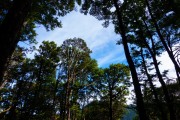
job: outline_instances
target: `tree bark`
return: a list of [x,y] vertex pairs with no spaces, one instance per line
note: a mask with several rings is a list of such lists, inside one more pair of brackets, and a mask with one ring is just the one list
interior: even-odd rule
[[67,86],[66,87],[66,99],[65,97],[66,101],[65,102],[66,106],[65,104],[66,108],[65,106],[66,111],[65,109],[66,113],[66,119],[69,120],[70,120],[70,116],[71,118],[70,113],[70,104],[71,90],[72,92],[71,88],[71,84],[72,80],[71,82],[71,77],[69,77],[71,75],[68,74]]
[[127,39],[124,26],[122,18],[122,15],[118,5],[117,0],[113,0],[115,8],[116,8],[117,15],[119,23],[119,28],[121,31],[122,43],[123,43],[125,55],[130,68],[131,73],[134,87],[136,96],[137,108],[139,115],[140,120],[148,120],[148,118],[146,114],[146,109],[145,111],[144,105],[141,89],[138,78],[137,74],[136,69],[129,51]]
[[12,8],[9,9],[7,14],[5,18],[1,24],[0,27],[0,83],[1,85],[3,81],[3,77],[7,67],[7,62],[9,57],[10,58],[18,43],[22,28],[23,28],[23,25],[26,20],[26,19],[31,8],[31,6],[32,0],[13,0],[13,4]]
[[113,116],[112,105],[112,90],[110,86],[109,88],[109,92],[110,96],[109,101],[109,120],[113,120]]

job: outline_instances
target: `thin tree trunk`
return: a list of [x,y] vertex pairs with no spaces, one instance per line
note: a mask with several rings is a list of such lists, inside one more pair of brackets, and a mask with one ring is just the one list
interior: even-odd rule
[[[65,120],[65,112],[66,112],[66,91],[63,92],[63,93],[61,93],[62,95],[60,96],[60,120]],[[65,87],[63,86],[65,88]],[[65,94],[64,94],[65,93]]]
[[145,111],[144,105],[141,89],[138,78],[137,74],[136,69],[131,56],[130,53],[128,46],[127,39],[124,26],[122,18],[122,15],[118,5],[117,0],[113,0],[115,8],[116,8],[117,15],[119,23],[119,28],[121,31],[122,43],[123,43],[125,55],[130,68],[131,73],[134,87],[136,96],[137,107],[138,113],[139,111],[139,116],[140,120],[148,120],[148,118],[146,114],[146,109]]
[[3,81],[3,77],[7,67],[7,62],[10,57],[15,49],[15,48],[17,45],[19,39],[18,37],[20,36],[23,25],[26,20],[28,14],[31,8],[31,5],[32,1],[30,0],[13,0],[13,6],[8,11],[8,13],[3,21],[0,26],[0,83],[1,85]]
[[43,68],[43,62],[41,59],[40,64],[40,65],[38,69],[37,81],[36,86],[37,84],[37,88],[35,88],[35,90],[34,97],[32,101],[33,101],[33,105],[31,105],[32,111],[31,110],[30,115],[34,115],[33,114],[35,110],[35,108],[38,104],[38,100],[40,97],[40,92],[42,88],[42,84],[43,80],[42,82]]
[[66,116],[66,119],[69,120],[70,120],[70,100],[71,90],[70,86],[71,88],[71,78],[69,76],[71,75],[68,74],[68,77],[66,89],[66,98],[64,99],[66,99],[65,103],[66,103],[65,107],[66,105],[65,109],[66,113],[65,112]]
[[52,103],[53,107],[53,111],[52,118],[54,118],[56,113],[55,107],[56,103],[56,97],[57,99],[56,93],[58,89],[59,81],[58,79],[57,79],[55,84],[53,98],[53,105]]
[[109,101],[109,120],[113,120],[113,114],[112,111],[113,113],[112,108],[112,90],[113,89],[109,88],[109,92],[110,96]]
[[164,111],[162,105],[163,104],[159,101],[158,96],[158,95],[152,81],[152,79],[149,73],[148,72],[146,65],[145,59],[144,58],[142,49],[141,48],[141,52],[142,64],[144,68],[146,76],[147,74],[148,81],[150,85],[150,87],[154,96],[156,103],[156,104],[158,107],[161,113],[161,116],[162,120],[168,120],[167,117],[167,116]]

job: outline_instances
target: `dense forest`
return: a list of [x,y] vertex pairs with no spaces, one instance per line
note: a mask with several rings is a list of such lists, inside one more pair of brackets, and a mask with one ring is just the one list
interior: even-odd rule
[[[180,28],[180,1],[176,0],[1,0],[0,3],[0,119],[5,120],[93,120],[117,120],[121,119],[126,120],[130,119],[139,120],[180,120]],[[117,44],[123,46],[127,62],[127,65],[123,64],[112,64],[106,68],[99,68],[96,60],[91,58],[91,51],[84,40],[80,38],[73,38],[65,40],[59,47],[55,42],[49,41],[43,41],[41,45],[37,48],[36,47],[28,48],[17,45],[21,42],[26,42],[29,44],[34,44],[38,42],[36,38],[37,34],[35,30],[38,25],[44,26],[47,31],[53,30],[57,27],[62,27],[60,18],[75,10],[77,5],[83,15],[92,15],[97,19],[103,21],[103,27],[107,27],[113,23],[115,33],[121,36]],[[168,75],[168,70],[161,71],[160,68],[161,61],[157,58],[165,52],[169,55],[168,56],[173,64],[175,76],[171,79]],[[132,99],[133,105],[127,105],[127,97],[130,93],[129,88],[132,84],[133,88],[134,96]],[[31,59],[26,55],[32,52],[35,54]],[[159,83],[159,88],[155,85]]]

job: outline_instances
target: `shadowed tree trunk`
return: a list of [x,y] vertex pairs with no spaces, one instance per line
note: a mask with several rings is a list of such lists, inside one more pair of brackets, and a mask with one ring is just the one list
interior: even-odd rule
[[124,26],[122,18],[122,15],[118,5],[117,0],[113,0],[115,8],[116,8],[117,15],[119,23],[119,28],[121,31],[122,43],[124,47],[125,55],[130,68],[131,73],[134,87],[136,96],[137,108],[139,115],[140,120],[148,120],[148,118],[146,114],[146,109],[145,111],[144,105],[141,89],[137,75],[137,74],[134,63],[133,62],[132,58],[130,54],[130,51],[129,51],[127,39]]
[[113,120],[113,116],[112,103],[112,89],[109,85],[109,92],[110,96],[109,101],[109,120]]

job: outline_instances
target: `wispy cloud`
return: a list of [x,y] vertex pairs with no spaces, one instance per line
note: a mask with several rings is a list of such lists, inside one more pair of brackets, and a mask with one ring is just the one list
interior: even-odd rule
[[160,62],[161,60],[161,64],[159,66],[161,72],[163,72],[165,70],[169,70],[168,75],[170,78],[175,78],[176,77],[176,73],[174,67],[174,66],[167,53],[168,52],[163,52],[161,56],[157,58]]

